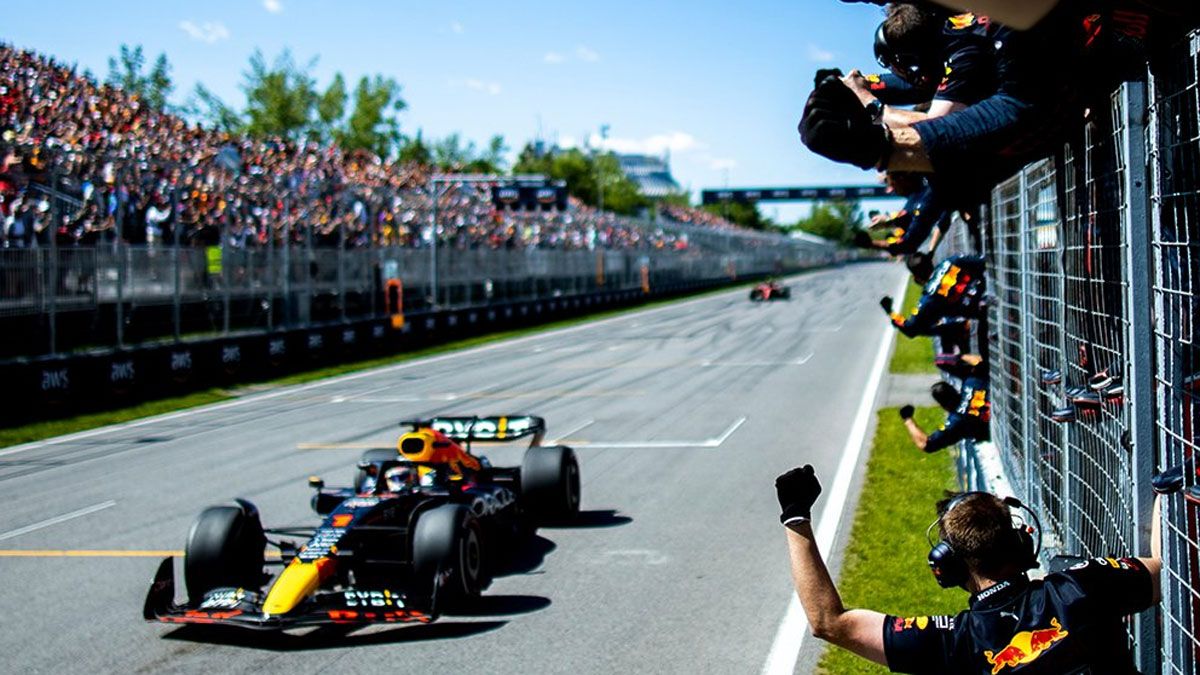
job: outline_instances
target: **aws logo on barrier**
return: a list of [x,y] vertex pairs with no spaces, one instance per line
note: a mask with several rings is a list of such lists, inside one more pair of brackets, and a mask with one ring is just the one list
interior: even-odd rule
[[136,377],[134,362],[130,360],[128,361],[113,362],[111,365],[109,378],[111,383],[116,384],[133,382]]
[[240,367],[242,359],[240,346],[236,345],[226,345],[221,348],[221,360],[224,371],[228,374],[235,374]]
[[286,340],[282,338],[276,338],[268,341],[268,359],[273,366],[280,366],[287,357],[287,349]]
[[177,382],[181,383],[187,381],[190,377],[192,372],[193,364],[192,352],[189,350],[171,352],[169,356],[169,367],[172,379]]
[[43,370],[41,374],[41,388],[43,392],[65,391],[70,388],[69,369],[63,368],[54,370]]

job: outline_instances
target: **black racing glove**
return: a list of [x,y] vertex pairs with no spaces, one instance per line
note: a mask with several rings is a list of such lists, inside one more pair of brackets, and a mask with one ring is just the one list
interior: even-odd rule
[[820,484],[811,465],[794,469],[780,476],[776,480],[777,496],[782,510],[780,521],[785,525],[795,522],[811,520],[811,509],[821,492]]
[[889,316],[893,313],[894,305],[894,301],[892,297],[888,296],[884,296],[879,302],[880,306]]
[[906,421],[913,418],[915,414],[915,409],[913,405],[909,404],[904,406],[900,408],[899,413],[900,418],[904,421]]
[[803,143],[812,151],[837,162],[849,163],[864,169],[870,169],[879,165],[890,155],[891,145],[884,127],[875,124],[871,117],[857,97],[842,81],[834,78],[827,78],[816,87],[807,100],[803,116],[798,128]]
[[861,230],[857,230],[854,234],[853,242],[855,246],[862,248],[873,248],[874,240],[867,231]]
[[815,74],[814,79],[814,88],[820,87],[823,82],[830,78],[841,79],[843,76],[842,70],[835,68],[830,69],[818,69]]

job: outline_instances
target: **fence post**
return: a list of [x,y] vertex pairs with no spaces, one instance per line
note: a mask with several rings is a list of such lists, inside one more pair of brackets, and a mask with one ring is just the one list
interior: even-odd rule
[[[1128,243],[1126,265],[1126,302],[1130,312],[1128,321],[1129,377],[1126,403],[1129,407],[1132,450],[1131,464],[1136,555],[1149,557],[1152,507],[1154,498],[1149,482],[1155,468],[1154,385],[1153,353],[1154,345],[1152,302],[1153,281],[1150,260],[1151,235],[1148,207],[1146,136],[1146,87],[1144,82],[1130,82],[1118,92],[1126,126],[1122,150],[1125,160],[1123,187],[1126,199],[1124,228]],[[1158,669],[1160,653],[1157,642],[1156,618],[1140,614],[1136,617],[1137,659],[1141,671],[1148,672]]]
[[[1029,231],[1028,168],[1020,170],[1018,186],[1018,217],[1016,221],[1016,267],[1018,287],[1018,308],[1021,332],[1020,345],[1025,357],[1019,361],[1023,371],[1020,375],[1021,390],[1020,395],[1021,432],[1022,454],[1024,458],[1023,485],[1012,485],[1020,500],[1031,503],[1035,452],[1040,461],[1040,452],[1035,446],[1033,439],[1036,434],[1030,432],[1036,427],[1031,398],[1029,382],[1031,373],[1030,364],[1029,336],[1036,334],[1030,318],[1032,313],[1030,306],[1027,262],[1028,248],[1027,235]],[[1030,508],[1038,509],[1038,505],[1030,504]]]

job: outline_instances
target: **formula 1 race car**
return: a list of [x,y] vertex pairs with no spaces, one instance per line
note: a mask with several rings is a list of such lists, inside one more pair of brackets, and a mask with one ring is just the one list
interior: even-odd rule
[[750,300],[755,302],[784,299],[789,301],[791,297],[789,287],[785,286],[774,280],[770,280],[756,285],[750,292]]
[[[222,624],[262,630],[276,630],[325,624],[429,623],[444,609],[465,605],[487,588],[504,554],[527,542],[541,523],[567,521],[578,513],[580,500],[579,466],[573,450],[564,446],[540,446],[546,428],[543,418],[528,416],[448,417],[401,423],[412,430],[400,437],[397,448],[368,449],[359,461],[353,487],[330,489],[318,477],[308,479],[315,491],[311,506],[322,519],[320,526],[264,529],[256,506],[242,499],[204,509],[189,531],[183,563],[187,599],[182,605],[176,602],[174,558],[166,558],[160,565],[144,604],[144,619],[175,624]],[[505,442],[531,438],[520,467],[500,468],[469,452],[472,441]],[[267,544],[279,549],[278,561],[265,557]],[[282,566],[278,575],[267,574],[266,567]]]

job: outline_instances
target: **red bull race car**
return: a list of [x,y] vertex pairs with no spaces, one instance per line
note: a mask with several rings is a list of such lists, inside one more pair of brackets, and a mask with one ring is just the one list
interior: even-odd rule
[[[411,429],[400,437],[396,448],[370,449],[361,457],[352,488],[326,488],[321,478],[311,478],[312,508],[322,520],[317,527],[263,528],[257,507],[245,500],[210,507],[201,513],[188,534],[184,559],[185,600],[177,601],[174,558],[163,559],[146,598],[143,613],[146,620],[175,624],[219,624],[262,630],[277,630],[327,624],[353,625],[433,622],[442,610],[468,603],[487,588],[500,560],[530,538],[540,523],[568,521],[580,511],[580,479],[577,458],[568,446],[541,446],[546,426],[542,418],[530,416],[448,417],[401,423]],[[499,468],[471,452],[471,442],[506,442],[531,439],[520,467]],[[278,550],[278,557],[266,557],[268,547]]]
[[755,285],[750,292],[750,300],[756,302],[776,300],[791,300],[790,288],[781,284],[778,281],[772,280]]

